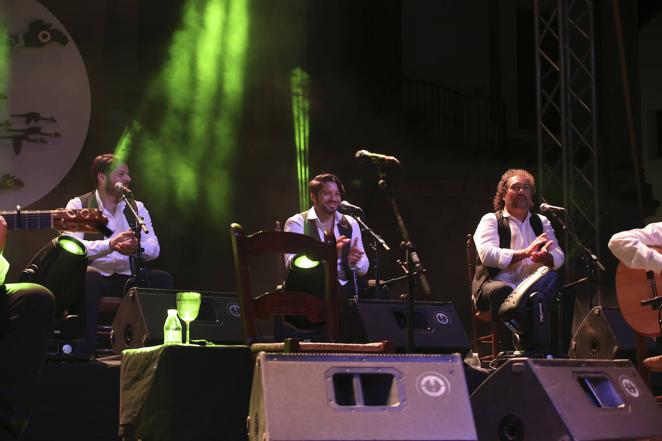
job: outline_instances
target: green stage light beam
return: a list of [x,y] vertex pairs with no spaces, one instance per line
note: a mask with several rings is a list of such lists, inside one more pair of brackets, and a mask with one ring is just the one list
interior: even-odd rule
[[[10,54],[9,31],[6,23],[4,19],[0,18],[0,116],[5,116],[5,111],[8,99],[8,92],[10,80]],[[4,15],[2,9],[0,9],[0,16]]]
[[157,198],[150,204],[181,211],[183,215],[194,215],[198,212],[190,208],[204,206],[210,215],[219,220],[228,218],[232,194],[231,177],[243,102],[245,61],[250,21],[248,0],[190,0],[184,5],[181,21],[171,40],[163,67],[148,87],[137,122],[119,141],[117,149],[135,152],[139,169],[137,174],[151,193],[169,196]]
[[132,146],[134,137],[140,132],[141,127],[139,121],[133,121],[130,125],[126,127],[120,138],[114,150],[114,154],[115,160],[117,165],[126,163],[130,155],[131,147]]
[[304,211],[308,209],[309,205],[308,185],[309,175],[309,108],[308,91],[310,78],[308,74],[298,66],[290,73],[290,81],[292,100],[292,114],[295,146],[296,150],[297,172],[299,210]]

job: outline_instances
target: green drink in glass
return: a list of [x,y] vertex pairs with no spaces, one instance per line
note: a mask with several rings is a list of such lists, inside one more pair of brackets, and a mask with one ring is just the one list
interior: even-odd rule
[[185,344],[190,344],[190,322],[196,319],[198,315],[201,302],[201,294],[197,292],[178,292],[176,296],[177,312],[178,316],[186,323],[186,340]]

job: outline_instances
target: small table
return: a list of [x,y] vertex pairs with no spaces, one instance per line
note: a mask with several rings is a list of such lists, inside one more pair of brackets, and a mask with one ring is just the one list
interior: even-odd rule
[[253,365],[249,346],[240,345],[226,346],[163,345],[153,347],[125,350],[122,355],[120,386],[120,409],[119,436],[125,440],[143,439],[148,440],[197,440],[222,439],[243,440],[247,439],[246,429]]

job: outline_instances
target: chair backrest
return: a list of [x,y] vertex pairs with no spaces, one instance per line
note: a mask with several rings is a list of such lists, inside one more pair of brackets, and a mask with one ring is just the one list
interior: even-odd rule
[[[338,341],[339,335],[337,292],[337,257],[334,236],[327,236],[326,242],[321,242],[302,234],[279,231],[261,231],[246,237],[240,224],[233,223],[230,227],[236,278],[246,336],[249,344],[256,342],[256,332],[255,319],[267,319],[275,315],[302,315],[314,322],[326,322],[329,341],[333,342]],[[266,253],[282,253],[305,254],[311,259],[323,261],[325,277],[325,296],[323,300],[309,293],[278,291],[269,292],[254,298],[252,290],[249,264],[248,260],[249,256],[258,256]]]
[[[481,343],[483,343],[491,345],[491,354],[480,356],[481,360],[492,360],[497,356],[498,350],[498,340],[496,328],[492,320],[491,312],[487,311],[482,312],[477,309],[473,299],[473,281],[477,266],[477,255],[478,255],[472,234],[468,233],[466,237],[467,278],[468,287],[471,312],[473,349],[475,353],[481,354]],[[480,335],[479,322],[489,320],[491,328],[490,334]]]
[[472,286],[474,275],[475,277],[477,254],[476,249],[472,234],[468,233],[466,236],[466,247],[467,269],[467,274],[470,293],[472,290]]

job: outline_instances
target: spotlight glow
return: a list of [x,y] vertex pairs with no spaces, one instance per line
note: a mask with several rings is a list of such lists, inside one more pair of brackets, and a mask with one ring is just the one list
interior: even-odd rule
[[148,87],[137,122],[125,131],[116,148],[127,156],[133,150],[139,168],[135,174],[143,184],[144,192],[151,194],[150,205],[160,209],[176,210],[183,216],[194,216],[200,213],[190,208],[204,206],[210,215],[220,223],[229,216],[233,162],[237,148],[237,136],[243,101],[246,49],[248,44],[249,18],[248,0],[188,0],[184,6],[180,25],[173,35],[163,67]]
[[309,171],[309,103],[308,99],[309,75],[298,66],[291,72],[290,81],[292,100],[292,113],[294,133],[294,138],[296,150],[298,191],[299,195],[299,211],[305,211],[309,205],[308,189]]

